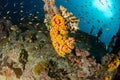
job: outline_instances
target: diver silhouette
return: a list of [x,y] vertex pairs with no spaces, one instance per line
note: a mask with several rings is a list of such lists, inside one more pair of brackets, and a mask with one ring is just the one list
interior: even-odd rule
[[115,45],[114,45],[112,50],[111,53],[117,54],[120,50],[120,33],[116,35],[116,38]]

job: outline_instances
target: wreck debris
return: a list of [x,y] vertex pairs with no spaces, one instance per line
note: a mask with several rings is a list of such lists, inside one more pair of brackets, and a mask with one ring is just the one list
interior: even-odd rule
[[66,25],[68,29],[71,33],[75,33],[78,29],[79,31],[79,21],[81,21],[74,16],[73,17],[73,13],[69,12],[67,12],[67,9],[62,6],[59,7],[61,8],[57,8],[56,3],[55,5],[55,0],[43,0],[45,4],[44,7],[45,12],[46,10],[44,22],[46,25],[49,31],[51,27],[52,27],[51,22],[52,17],[56,14],[60,14],[65,20],[65,27]]
[[75,33],[78,29],[79,31],[79,25],[78,25],[80,20],[78,19],[76,18],[78,17],[73,16],[73,13],[69,12],[67,12],[67,9],[65,7],[61,6],[60,5],[60,10],[61,14],[64,18],[66,23],[65,23],[69,30],[73,33]]
[[43,0],[44,2],[44,11],[48,13],[50,18],[51,18],[56,14],[59,12],[57,6],[56,8],[55,0]]

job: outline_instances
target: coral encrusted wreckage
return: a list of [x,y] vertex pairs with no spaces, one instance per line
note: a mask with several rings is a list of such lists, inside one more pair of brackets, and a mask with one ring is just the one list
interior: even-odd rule
[[[66,7],[62,6],[62,5],[58,8],[56,5],[55,0],[43,0],[44,2],[44,6],[45,16],[44,23],[40,23],[33,21],[28,21],[31,19],[27,19],[24,21],[20,23],[22,24],[13,25],[11,21],[6,19],[0,19],[0,80],[119,80],[120,78],[120,52],[117,53],[119,54],[106,53],[101,59],[99,63],[95,62],[97,61],[96,57],[91,54],[97,54],[95,55],[101,54],[103,50],[105,49],[97,47],[100,46],[97,44],[102,44],[101,42],[97,43],[94,42],[94,46],[89,44],[91,42],[97,40],[97,39],[91,36],[84,33],[80,33],[80,30],[78,24],[80,20],[76,17],[74,16],[72,12],[68,12]],[[96,46],[97,48],[99,50],[96,50]],[[93,51],[95,50],[96,52]]]

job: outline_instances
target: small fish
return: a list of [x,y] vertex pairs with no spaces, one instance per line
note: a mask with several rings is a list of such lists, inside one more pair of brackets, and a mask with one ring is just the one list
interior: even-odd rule
[[27,23],[31,25],[32,23],[33,22],[29,22]]
[[12,13],[15,14],[18,12],[16,11],[14,12]]
[[87,50],[90,50],[90,48],[87,48]]
[[16,7],[16,3],[14,3],[14,7]]
[[98,37],[98,34],[94,35],[97,37]]
[[32,19],[33,22],[35,19]]
[[110,30],[109,26],[108,28],[104,29],[108,31],[109,30]]
[[23,11],[24,10],[20,10],[21,14]]
[[40,29],[38,32],[42,32]]
[[36,27],[37,26],[41,23],[36,23]]
[[87,5],[85,4],[82,5],[83,8],[87,8]]
[[84,12],[87,14],[89,14],[89,12]]
[[8,6],[8,2],[7,5],[6,3],[4,7],[7,7]]
[[14,27],[13,24],[10,28],[11,30],[16,31],[17,29],[16,28],[16,24]]
[[109,46],[107,45],[106,44],[105,49],[108,50]]
[[21,2],[20,5],[23,5],[24,2]]
[[11,13],[9,12],[11,11],[7,11],[7,14]]
[[84,20],[85,25],[86,24],[88,24],[90,23],[86,20]]
[[25,19],[24,18],[20,18],[21,21]]
[[111,16],[111,20],[114,20],[113,16],[112,18]]
[[37,11],[36,13],[38,14],[41,13]]
[[19,6],[22,8],[24,8],[24,6]]
[[36,19],[39,17],[37,16],[33,17]]
[[104,2],[101,0],[98,1],[104,6]]
[[106,38],[106,36],[103,37]]
[[65,0],[65,2],[68,2],[70,0]]
[[33,13],[28,14],[31,16],[32,14]]
[[13,18],[9,17],[7,18],[11,19]]
[[100,23],[100,20],[97,20],[98,23]]
[[5,15],[3,18],[4,19],[6,19]]
[[37,5],[32,6],[35,8],[36,6]]

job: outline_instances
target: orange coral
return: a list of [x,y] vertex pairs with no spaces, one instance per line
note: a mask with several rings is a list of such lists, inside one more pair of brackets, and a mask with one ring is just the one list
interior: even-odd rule
[[107,76],[106,75],[105,80],[111,80],[111,76]]
[[68,37],[68,31],[66,26],[65,25],[64,19],[61,15],[57,14],[52,18],[52,27],[50,31],[50,35],[51,37],[52,43],[55,49],[58,54],[59,55],[63,57],[67,54],[70,53],[71,53],[71,52],[74,47],[75,39],[71,37]]
[[114,61],[109,64],[108,67],[108,71],[114,71],[112,70],[117,69],[120,64],[120,60],[117,58],[115,59],[114,60]]
[[5,66],[3,67],[2,68],[2,72],[1,70],[0,76],[3,76],[7,78],[5,79],[8,79],[12,77],[16,77],[16,76],[13,70],[8,67],[9,66]]
[[61,15],[57,14],[52,18],[52,26],[57,27],[61,26],[62,28],[62,25],[65,29],[64,24],[64,19]]

